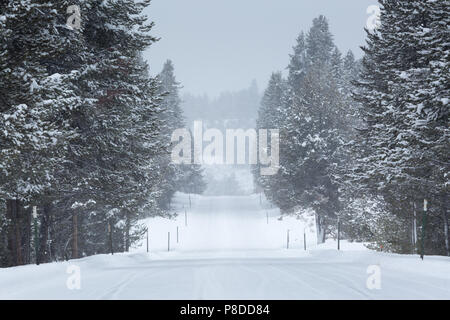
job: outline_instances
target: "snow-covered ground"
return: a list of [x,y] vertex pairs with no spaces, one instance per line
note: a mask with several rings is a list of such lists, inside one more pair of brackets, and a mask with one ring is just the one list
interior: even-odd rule
[[[307,216],[301,220],[291,217],[285,217],[280,221],[280,213],[278,208],[271,208],[270,204],[259,193],[247,196],[207,196],[191,195],[191,208],[189,208],[189,196],[184,194],[177,194],[172,204],[172,210],[178,214],[177,219],[169,220],[162,218],[152,218],[144,221],[149,230],[149,243],[150,251],[167,251],[168,243],[168,232],[170,232],[171,246],[177,252],[210,250],[263,249],[281,249],[287,247],[287,233],[289,229],[290,248],[303,248],[303,233],[305,228],[308,247],[315,243],[314,220],[312,216]],[[146,244],[144,240],[133,252],[146,252]],[[177,226],[178,228],[178,244],[176,240]]]
[[[246,196],[226,196],[218,197],[192,196],[190,209],[188,195],[177,194],[172,208],[180,214],[173,220],[158,218],[144,220],[150,229],[149,254],[145,242],[127,254],[101,255],[65,262],[0,269],[0,299],[450,299],[450,258],[426,256],[423,262],[417,256],[386,254],[370,251],[361,244],[343,242],[341,251],[336,251],[336,242],[330,241],[320,246],[314,245],[315,239],[312,217],[299,220],[292,218],[279,219],[279,212],[257,194]],[[381,288],[368,289],[367,282],[372,283],[375,276]],[[307,250],[303,250],[303,233],[306,229]],[[286,249],[288,228],[290,232],[290,248]],[[168,251],[168,232],[170,232],[170,251]],[[76,286],[79,273],[80,289]],[[373,273],[375,268],[380,274]]]

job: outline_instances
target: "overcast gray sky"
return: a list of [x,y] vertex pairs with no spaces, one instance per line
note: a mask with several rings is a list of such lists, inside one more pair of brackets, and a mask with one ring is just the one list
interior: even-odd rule
[[322,14],[328,17],[335,42],[342,52],[352,49],[357,57],[363,56],[359,46],[364,44],[365,36],[364,27],[369,16],[366,12],[368,6],[377,4],[377,0],[154,0],[146,12],[150,19],[156,23],[152,34],[162,39],[147,50],[145,56],[150,65],[152,75],[160,71],[165,60],[170,59],[174,62],[177,79],[184,85],[183,92],[198,94],[206,93],[212,97],[223,91],[244,89],[249,86],[252,79],[256,79],[260,91],[263,90],[272,71],[285,69],[296,38],[301,30],[307,31],[311,25],[312,19]]

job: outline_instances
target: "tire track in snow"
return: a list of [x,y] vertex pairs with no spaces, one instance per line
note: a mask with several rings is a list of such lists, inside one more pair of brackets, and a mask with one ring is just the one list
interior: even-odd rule
[[[429,290],[424,290],[426,287],[434,289],[430,291],[435,291],[437,289],[445,292],[447,297],[450,296],[450,291],[438,286],[427,283],[429,282],[424,282],[413,280],[415,274],[411,273],[398,272],[388,269],[384,271],[382,264],[381,267],[381,289],[373,292],[390,291],[395,293],[395,295],[391,295],[391,299],[429,299],[429,295],[425,294]],[[365,273],[367,266],[365,265],[358,266],[354,265],[349,265],[347,269],[340,269],[341,274],[345,274],[348,276],[352,276],[355,274],[364,274],[365,276],[363,283],[367,280],[368,274]],[[418,289],[411,287],[410,283],[415,283],[419,284]],[[354,272],[348,269],[354,269]],[[411,296],[412,292],[415,296]],[[387,282],[388,286],[385,286]],[[382,297],[386,299],[386,296]]]
[[[314,278],[320,281],[325,282],[332,284],[332,288],[336,289],[340,287],[344,289],[344,291],[339,291],[339,296],[335,298],[327,297],[330,299],[342,299],[341,295],[345,295],[345,291],[349,291],[353,293],[360,298],[367,299],[371,297],[369,295],[346,284],[335,280],[331,279],[328,272],[320,269],[324,266],[321,265],[319,269],[318,267],[315,272],[307,271],[305,267],[302,268],[299,264],[299,267],[293,270],[293,266],[288,267],[285,269],[289,272],[295,271],[293,274],[298,275],[298,271],[306,274],[313,278]],[[331,291],[329,290],[330,286],[325,286],[327,289],[328,297]],[[351,296],[347,297],[354,299],[356,298]],[[308,266],[306,263],[304,266]],[[326,266],[326,264],[323,265]]]
[[280,273],[280,272],[286,275],[292,280],[300,284],[306,285],[307,287],[313,291],[320,297],[322,297],[319,299],[326,299],[326,295],[325,297],[324,294],[321,290],[319,290],[307,282],[303,279],[298,277],[298,274],[295,274],[295,276],[290,272],[289,272],[285,269],[283,269],[279,267],[276,267],[273,265],[268,266],[273,269],[278,273]]
[[129,274],[117,283],[108,289],[97,299],[102,300],[106,300],[117,299],[119,295],[127,285],[129,285],[135,278],[137,274],[135,273],[131,273],[133,274]]
[[[366,273],[362,273],[361,279],[356,280],[354,275],[359,275],[359,268],[356,272],[346,273],[347,269],[352,266],[345,264],[338,264],[332,265],[323,263],[323,267],[327,274],[334,276],[332,277],[337,277],[344,281],[344,282],[349,283],[348,287],[362,295],[368,299],[374,299],[369,293],[364,291],[366,283],[366,279],[368,275]],[[358,288],[362,286],[362,290]]]

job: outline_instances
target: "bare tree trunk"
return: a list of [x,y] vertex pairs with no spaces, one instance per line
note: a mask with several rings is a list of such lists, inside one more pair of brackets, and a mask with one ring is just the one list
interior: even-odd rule
[[316,230],[317,240],[317,244],[320,244],[325,242],[325,227],[323,223],[323,218],[317,213],[315,214]]
[[13,205],[14,200],[8,199],[6,201],[6,217],[8,220],[7,237],[8,249],[7,266],[14,266],[16,262],[16,250],[15,245],[16,245],[14,228]]
[[51,204],[45,204],[43,207],[42,221],[40,229],[40,234],[39,251],[38,253],[40,262],[50,262],[50,257],[48,245],[49,239],[49,235],[51,216]]
[[22,236],[20,218],[22,214],[21,209],[21,205],[20,200],[15,199],[17,200],[13,200],[13,209],[12,211],[13,215],[13,219],[15,234],[15,248],[16,250],[15,255],[16,261],[16,265],[22,265],[23,263],[22,250]]
[[31,256],[32,246],[31,242],[32,238],[31,233],[32,225],[31,227],[32,209],[30,208],[26,210],[24,210],[25,217],[26,219],[25,223],[26,227],[25,233],[24,250],[25,263],[30,265],[31,261]]
[[129,251],[130,243],[130,224],[131,226],[130,219],[130,213],[127,212],[126,215],[126,223],[125,246],[125,251],[127,252]]
[[76,210],[73,213],[73,219],[72,242],[72,259],[77,259],[78,257],[78,216]]
[[327,226],[325,225],[323,225],[322,228],[323,229],[322,236],[322,240],[321,238],[322,243],[325,243],[326,239]]
[[417,245],[417,218],[416,207],[416,203],[414,199],[413,198],[412,204],[413,208],[413,212],[412,231],[412,237],[413,255],[416,251]]
[[54,242],[52,241],[52,237],[53,233],[52,233],[54,226],[53,207],[51,203],[49,206],[48,222],[47,237],[48,244],[47,249],[48,260],[49,262],[53,261],[54,246]]
[[113,230],[112,229],[112,225],[111,221],[108,221],[108,225],[109,241],[110,253],[113,255],[114,254],[113,249],[113,239],[112,234]]
[[447,257],[448,255],[450,258],[450,253],[449,234],[449,226],[447,212],[447,194],[444,193],[442,197],[443,201],[442,206],[442,212],[444,227],[445,245]]

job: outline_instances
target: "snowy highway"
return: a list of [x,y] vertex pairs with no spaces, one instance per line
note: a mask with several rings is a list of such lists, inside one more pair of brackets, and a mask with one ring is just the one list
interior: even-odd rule
[[[341,251],[337,251],[333,240],[319,246],[314,245],[314,234],[309,228],[310,221],[293,219],[278,220],[278,210],[265,207],[264,201],[260,204],[259,195],[235,197],[215,197],[197,196],[192,198],[192,207],[186,210],[188,225],[184,225],[185,221],[184,210],[188,203],[186,195],[178,195],[174,205],[181,213],[174,221],[158,218],[145,220],[151,231],[150,252],[146,253],[146,244],[142,244],[132,252],[126,254],[100,255],[64,262],[0,269],[0,299],[252,299],[450,299],[450,260],[445,257],[427,257],[422,262],[415,256],[378,253],[367,250],[362,244],[343,242]],[[370,266],[379,267],[379,288],[371,288],[366,284],[372,275]],[[308,251],[303,250],[302,236],[303,228],[307,229]],[[290,249],[286,249],[286,229],[291,229]],[[167,232],[172,234],[172,243],[169,253],[167,249]],[[175,236],[177,226],[179,230],[178,244]]]

